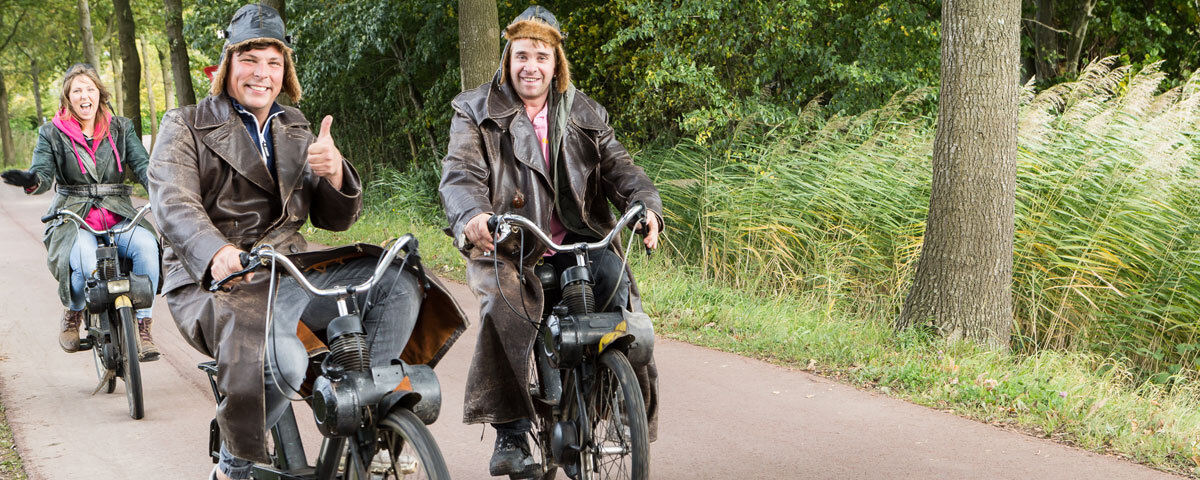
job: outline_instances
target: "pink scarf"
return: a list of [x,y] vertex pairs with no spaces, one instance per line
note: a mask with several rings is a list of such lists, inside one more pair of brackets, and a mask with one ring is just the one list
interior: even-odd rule
[[[118,172],[123,172],[118,151],[115,147],[109,127],[111,123],[111,115],[106,112],[96,118],[93,135],[93,145],[89,146],[82,131],[82,127],[78,121],[63,108],[59,110],[53,118],[52,123],[72,141],[72,150],[76,157],[81,173],[86,176],[87,174],[82,158],[78,151],[78,147],[83,147],[90,155],[94,167],[96,163],[96,152],[103,139],[107,137],[117,163]],[[106,209],[94,206],[85,217],[85,222],[94,229],[99,230],[109,229],[123,218]]]
[[[89,146],[83,133],[81,125],[73,115],[68,114],[66,108],[61,108],[52,119],[52,123],[78,146],[82,146],[91,156],[93,165],[95,165],[95,155],[99,145],[106,136],[108,139],[116,160],[118,172],[123,172],[119,155],[112,138],[109,126],[111,122],[111,115],[106,111],[96,118],[93,135],[94,141],[92,146]],[[82,158],[78,153],[77,148],[73,143],[73,152],[76,156],[81,173],[87,175]]]

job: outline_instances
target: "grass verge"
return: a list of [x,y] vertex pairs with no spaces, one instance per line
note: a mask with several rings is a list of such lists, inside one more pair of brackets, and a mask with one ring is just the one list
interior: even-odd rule
[[17,451],[12,433],[7,421],[6,409],[0,404],[0,480],[25,480],[27,476],[24,469],[22,460]]
[[[1148,382],[1134,387],[1128,367],[1089,354],[1044,350],[1030,357],[993,351],[967,343],[953,343],[916,333],[896,334],[883,314],[857,316],[838,311],[835,302],[816,290],[799,295],[753,295],[703,278],[666,254],[648,258],[634,254],[630,259],[659,335],[818,373],[922,405],[1102,453],[1116,455],[1169,472],[1200,478],[1200,392],[1193,383],[1175,384],[1171,389]],[[426,267],[444,277],[463,281],[463,261],[439,227],[411,218],[403,208],[374,207],[348,232],[335,233],[306,228],[309,239],[332,246],[361,240],[376,243],[408,232],[419,238]]]

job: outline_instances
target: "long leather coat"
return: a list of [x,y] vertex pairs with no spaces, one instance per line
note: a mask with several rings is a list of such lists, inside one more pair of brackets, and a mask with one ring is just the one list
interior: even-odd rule
[[[307,244],[299,230],[308,218],[315,227],[338,231],[348,229],[358,218],[362,208],[360,179],[351,164],[345,163],[341,190],[312,172],[306,161],[307,148],[315,139],[309,123],[299,110],[289,107],[271,122],[277,173],[273,179],[227,96],[209,96],[196,105],[172,110],[165,115],[149,167],[150,197],[164,240],[165,285],[162,289],[181,334],[194,348],[218,360],[218,389],[227,396],[218,406],[217,417],[224,442],[235,456],[259,462],[269,461],[266,445],[263,368],[265,323],[268,275],[263,272],[229,292],[209,293],[206,288],[211,281],[209,265],[214,254],[227,243],[246,250],[261,244],[270,244],[278,251],[296,253],[307,251]],[[413,363],[435,363],[465,327],[465,320],[436,280],[421,309],[418,325],[429,324],[428,317],[442,315],[435,341],[425,339],[427,354]],[[422,337],[414,330],[414,342]],[[312,263],[323,259],[308,257]]]
[[[449,223],[448,232],[463,249],[463,230],[470,219],[481,213],[516,213],[533,220],[548,233],[556,190],[560,192],[559,205],[575,205],[571,211],[559,210],[566,225],[580,234],[608,233],[616,222],[609,203],[620,212],[639,199],[661,219],[662,205],[655,186],[615,137],[604,108],[572,86],[561,96],[550,89],[551,139],[551,151],[558,167],[547,168],[535,130],[510,82],[499,84],[499,74],[489,83],[455,97],[448,152],[444,159],[440,193]],[[528,240],[520,264],[527,282],[522,286],[516,274],[516,244],[498,245],[498,258],[484,257],[478,248],[466,250],[468,282],[481,301],[481,330],[467,381],[464,414],[465,423],[501,423],[528,416],[533,406],[526,387],[529,373],[529,353],[536,330],[524,317],[526,312],[535,323],[542,313],[542,292],[532,269],[546,248]],[[636,369],[650,415],[652,437],[656,429],[657,397],[656,368],[653,362]],[[640,310],[641,305],[636,286],[632,286],[629,309]]]
[[[125,174],[132,174],[141,184],[146,185],[147,153],[128,118],[113,116],[110,125],[111,138],[120,156],[124,173],[118,170],[115,158],[107,136],[101,139],[96,151],[95,166],[91,165],[86,150],[78,148],[79,154],[84,157],[85,172],[81,172],[69,138],[50,122],[40,126],[30,169],[39,178],[39,186],[30,194],[41,194],[58,185],[118,184],[123,182]],[[58,292],[64,307],[70,304],[70,254],[77,237],[78,226],[74,222],[58,220],[47,224],[43,239],[48,251],[47,265],[59,283]],[[66,208],[83,217],[95,206],[105,208],[125,218],[132,218],[136,212],[128,196],[104,196],[98,198],[57,193],[47,213]],[[146,218],[138,225],[150,231],[155,232]]]

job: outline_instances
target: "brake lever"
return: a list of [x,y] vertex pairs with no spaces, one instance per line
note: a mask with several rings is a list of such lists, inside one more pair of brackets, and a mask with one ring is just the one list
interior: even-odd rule
[[251,262],[250,254],[246,252],[240,252],[239,258],[243,266],[246,266],[242,270],[235,272],[218,281],[214,281],[209,288],[209,292],[216,292],[223,286],[234,278],[240,277],[262,266],[261,258],[255,257]]
[[[647,218],[646,213],[643,213],[641,220],[638,221],[636,225],[635,232],[641,234],[643,240],[648,236],[649,232],[649,226]],[[645,246],[644,241],[642,246],[644,246],[647,258],[652,256],[652,250],[649,246]]]

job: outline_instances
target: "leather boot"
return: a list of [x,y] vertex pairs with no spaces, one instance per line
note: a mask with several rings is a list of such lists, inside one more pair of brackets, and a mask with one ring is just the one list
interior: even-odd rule
[[73,353],[79,351],[80,345],[79,328],[82,322],[83,311],[74,311],[66,309],[61,320],[59,340],[60,347],[67,353]]
[[138,319],[138,334],[139,362],[150,362],[158,359],[160,354],[151,337],[151,330],[152,318],[146,318],[142,319]]
[[502,432],[498,431],[493,454],[489,463],[489,473],[493,476],[509,475],[513,478],[529,478],[524,475],[526,470],[531,466],[532,460],[529,446],[525,434],[521,433]]

